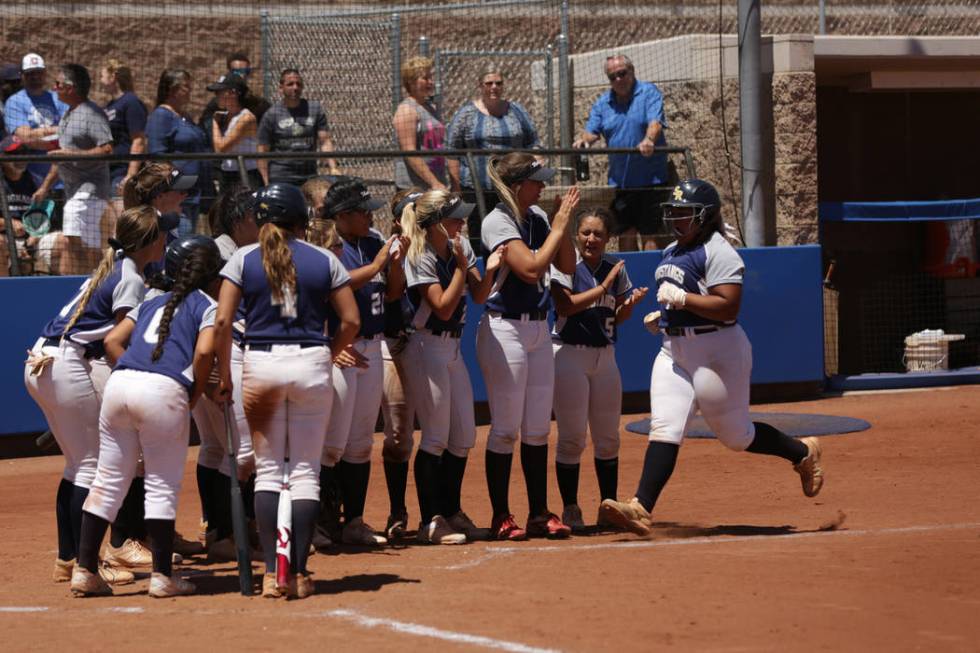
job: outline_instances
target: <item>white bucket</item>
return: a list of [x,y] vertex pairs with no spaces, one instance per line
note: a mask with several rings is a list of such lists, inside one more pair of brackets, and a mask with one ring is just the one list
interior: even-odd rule
[[948,369],[949,342],[954,341],[965,340],[965,334],[946,334],[941,330],[925,330],[906,337],[904,342],[905,346],[903,361],[907,372],[944,370]]

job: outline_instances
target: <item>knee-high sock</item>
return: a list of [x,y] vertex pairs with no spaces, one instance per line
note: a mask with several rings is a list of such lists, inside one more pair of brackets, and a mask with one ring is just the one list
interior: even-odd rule
[[138,535],[144,534],[143,515],[145,496],[145,485],[143,477],[134,477],[119,510],[115,521],[111,524],[110,537],[110,544],[114,547],[121,547],[127,539],[144,539]]
[[[77,485],[73,485],[70,506],[70,512],[72,527],[72,533],[77,551],[79,551],[81,536],[83,513],[83,505],[89,493],[89,489],[81,487]],[[101,546],[101,539],[99,543]]]
[[809,453],[806,445],[780,431],[771,425],[760,422],[753,422],[755,429],[755,436],[752,443],[748,446],[746,450],[753,453],[778,456],[796,464],[803,460]]
[[196,474],[198,491],[202,510],[202,521],[210,522],[210,517],[209,510],[211,506],[212,484],[215,476],[218,471],[199,464],[196,467]]
[[565,464],[556,461],[555,467],[556,473],[556,477],[560,493],[564,506],[577,505],[578,501],[577,495],[578,491],[580,468],[580,464]]
[[173,545],[175,534],[175,521],[166,519],[145,519],[146,528],[153,560],[153,571],[169,577],[172,575],[172,565]]
[[56,517],[58,544],[58,559],[65,561],[76,559],[77,555],[78,542],[73,528],[71,512],[71,502],[74,485],[66,479],[62,478],[59,484],[56,497]]
[[88,512],[83,512],[81,522],[81,535],[79,543],[77,564],[93,573],[98,573],[99,553],[102,541],[109,526],[109,522]]
[[266,568],[266,573],[275,573],[276,565],[276,546],[279,492],[260,491],[255,493],[255,498],[254,502],[260,541],[263,549],[263,556]]
[[456,456],[448,451],[443,451],[441,468],[442,484],[442,515],[448,518],[461,511],[461,490],[467,462],[467,457]]
[[422,524],[428,524],[437,512],[440,498],[439,486],[440,464],[440,458],[419,448],[414,463],[414,474],[418,497]]
[[291,558],[291,572],[296,573],[307,573],[307,561],[319,510],[319,502],[311,500],[293,500],[291,503],[293,528]]
[[363,515],[370,475],[370,462],[362,463],[349,463],[342,460],[337,464],[337,469],[341,487],[344,506],[343,507],[345,522],[348,523]]
[[255,483],[256,477],[253,473],[244,484],[241,485],[242,497],[247,518],[254,520],[255,516],[254,498],[255,492]]
[[233,526],[231,516],[231,478],[217,471],[212,480],[211,508],[209,514],[209,529],[215,530],[215,541],[231,537],[233,532]]
[[605,459],[594,458],[595,467],[600,493],[601,499],[616,499],[618,486],[618,472],[619,458]]
[[538,516],[547,512],[547,454],[548,448],[547,444],[541,445],[530,445],[521,443],[521,463],[528,494],[529,512],[530,517]]
[[384,468],[390,506],[390,514],[394,515],[406,512],[405,498],[409,468],[409,461],[399,462],[384,461]]
[[485,456],[485,469],[489,495],[494,518],[510,514],[509,503],[509,486],[513,454],[500,454],[487,450]]
[[679,445],[667,443],[650,441],[646,450],[643,468],[636,496],[639,501],[647,511],[651,511],[659,496],[673,472],[679,450]]
[[320,466],[320,510],[317,523],[328,532],[331,537],[339,536],[339,526],[342,507],[341,491],[338,472],[336,467]]

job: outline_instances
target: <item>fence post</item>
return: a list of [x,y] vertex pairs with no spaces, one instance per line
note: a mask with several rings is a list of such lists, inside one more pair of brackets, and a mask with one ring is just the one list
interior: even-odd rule
[[480,173],[476,167],[475,158],[471,152],[467,152],[466,155],[467,162],[475,190],[475,197],[478,210],[481,220],[481,224],[487,213],[483,194],[484,189]]
[[261,63],[263,71],[263,96],[266,100],[270,100],[273,73],[270,48],[271,38],[269,13],[267,9],[260,10],[260,51]]
[[819,34],[824,35],[826,34],[826,9],[825,0],[819,0],[818,6],[819,16]]
[[391,71],[392,115],[397,111],[400,100],[400,91],[401,87],[400,80],[401,54],[401,15],[394,11],[391,15],[390,47],[391,51]]
[[[569,66],[568,37],[564,34],[560,34],[557,39],[559,58],[559,143],[561,148],[570,148],[572,141],[572,122],[570,114],[572,103],[571,84]],[[571,163],[569,155],[561,155],[561,167],[565,169],[563,173],[563,183],[568,184],[572,183],[571,176]]]
[[427,57],[429,56],[430,43],[429,38],[423,35],[419,37],[418,46],[420,56]]
[[12,216],[10,215],[7,192],[4,183],[0,183],[0,207],[6,230],[6,242],[8,247],[10,260],[9,267],[9,272],[10,276],[20,276],[19,260],[16,245],[15,233]]
[[237,165],[240,177],[240,180],[245,189],[251,189],[249,179],[247,172],[245,161],[243,155],[237,155]]
[[740,111],[742,175],[742,214],[745,226],[745,244],[750,247],[761,247],[766,245],[766,218],[765,211],[767,190],[764,186],[762,142],[760,0],[738,0],[739,107]]
[[569,20],[569,4],[568,0],[561,0],[560,17],[561,34],[565,35],[568,40],[571,34]]
[[552,44],[548,44],[546,48],[545,66],[546,88],[546,122],[547,144],[549,148],[554,148],[554,92],[553,69],[553,48]]
[[441,113],[443,81],[443,75],[442,73],[443,59],[440,49],[437,48],[434,53],[433,61],[435,80],[435,90],[433,99],[433,103],[436,109]]

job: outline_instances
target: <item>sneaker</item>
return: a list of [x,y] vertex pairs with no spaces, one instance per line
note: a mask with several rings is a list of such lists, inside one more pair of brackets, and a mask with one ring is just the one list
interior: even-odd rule
[[577,534],[585,532],[586,528],[581,509],[577,504],[565,506],[562,514],[561,521],[569,527],[572,533]]
[[153,572],[151,576],[148,596],[155,598],[168,598],[177,596],[193,594],[196,589],[195,585],[188,581],[174,574],[169,577],[161,573]]
[[297,573],[290,583],[287,596],[293,599],[304,599],[314,594],[315,592],[314,584],[310,573]]
[[407,527],[408,520],[407,511],[402,511],[401,513],[389,515],[387,521],[385,532],[388,540],[394,540],[404,537]]
[[599,530],[608,531],[620,531],[624,530],[610,519],[603,510],[601,504],[597,512],[596,525]]
[[820,491],[823,484],[823,471],[820,463],[822,451],[819,441],[814,437],[807,437],[799,441],[807,446],[809,453],[802,461],[794,466],[794,470],[800,475],[803,492],[808,497],[815,497]]
[[600,515],[605,521],[638,535],[647,536],[652,533],[652,520],[648,511],[640,503],[634,496],[628,503],[621,502],[610,499],[603,500],[600,506]]
[[99,575],[105,582],[111,585],[123,585],[131,583],[135,581],[135,575],[130,571],[120,568],[111,566],[106,561],[101,561],[99,568]]
[[73,559],[66,561],[56,558],[53,576],[54,582],[69,582],[71,581],[73,569],[75,565],[75,559]]
[[172,554],[172,564],[176,565],[178,564],[182,564],[184,560],[183,556],[180,554],[175,552],[173,553]]
[[529,517],[527,522],[526,531],[528,537],[546,537],[550,539],[563,539],[569,537],[572,531],[570,527],[564,523],[558,516],[553,513],[547,513],[533,517]]
[[528,539],[526,531],[518,526],[514,517],[511,513],[507,515],[499,516],[493,518],[490,529],[490,539],[515,541]]
[[270,598],[274,599],[282,597],[282,594],[278,587],[276,577],[276,573],[263,573],[262,590],[261,594],[262,598]]
[[330,548],[332,546],[333,542],[329,535],[321,525],[317,525],[315,529],[311,544],[316,551],[323,551]]
[[70,585],[70,590],[73,596],[78,597],[101,596],[107,596],[113,594],[112,590],[108,583],[102,578],[100,574],[95,574],[82,567],[75,564],[72,574]]
[[[175,532],[174,540],[173,551],[187,557],[204,553],[205,547],[202,542],[188,540],[178,533]],[[206,525],[206,521],[201,523]]]
[[436,514],[428,524],[420,523],[417,533],[417,540],[421,543],[450,545],[461,544],[465,544],[467,540],[466,535],[456,532],[443,517]]
[[464,511],[460,511],[448,518],[447,521],[450,527],[455,531],[464,534],[468,541],[482,541],[490,539],[490,529],[477,527]]
[[342,532],[342,542],[346,544],[364,545],[375,546],[387,544],[386,538],[377,534],[374,529],[365,522],[362,517],[357,517],[345,525]]
[[113,547],[110,543],[106,545],[104,557],[105,562],[114,567],[133,568],[152,566],[152,554],[139,540],[133,539],[128,539],[119,547]]

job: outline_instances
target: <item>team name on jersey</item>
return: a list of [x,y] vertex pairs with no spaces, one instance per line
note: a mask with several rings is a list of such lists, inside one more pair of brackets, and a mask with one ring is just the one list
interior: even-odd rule
[[672,264],[663,264],[656,269],[655,278],[658,283],[667,277],[683,287],[685,277],[684,270],[681,268]]
[[590,306],[590,308],[607,308],[615,311],[616,307],[616,296],[607,293],[603,295]]

